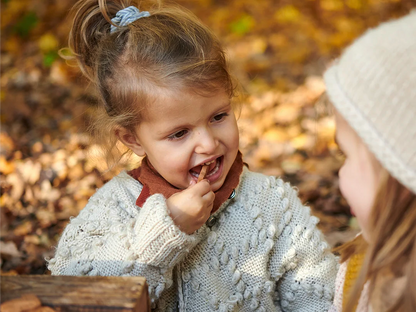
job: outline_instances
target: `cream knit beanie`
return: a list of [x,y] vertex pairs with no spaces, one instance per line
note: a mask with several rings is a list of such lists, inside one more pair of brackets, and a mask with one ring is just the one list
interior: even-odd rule
[[386,170],[410,190],[416,193],[416,11],[402,18],[382,24],[376,28],[369,30],[348,47],[338,61],[325,72],[324,79],[326,84],[328,97],[337,110],[357,133]]

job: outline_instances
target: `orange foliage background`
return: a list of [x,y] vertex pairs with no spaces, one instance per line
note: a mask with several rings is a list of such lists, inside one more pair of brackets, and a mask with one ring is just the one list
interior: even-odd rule
[[[190,9],[219,36],[225,47],[233,71],[246,93],[239,122],[241,134],[241,149],[250,169],[282,177],[296,186],[302,199],[321,220],[320,226],[332,245],[340,244],[358,231],[338,190],[337,172],[342,160],[336,156],[336,146],[333,141],[334,123],[320,97],[325,89],[322,79],[322,73],[331,61],[339,55],[343,48],[367,29],[387,20],[404,15],[416,6],[415,0],[302,0],[287,1],[261,0],[257,1],[241,0],[178,0],[180,4]],[[52,256],[55,245],[70,216],[77,215],[97,188],[114,175],[115,171],[103,173],[105,167],[99,155],[99,147],[90,144],[85,131],[97,101],[92,89],[80,75],[77,69],[66,65],[56,52],[66,44],[71,21],[67,14],[75,0],[1,0],[1,130],[0,134],[1,236],[1,272],[5,274],[46,274],[44,258]]]

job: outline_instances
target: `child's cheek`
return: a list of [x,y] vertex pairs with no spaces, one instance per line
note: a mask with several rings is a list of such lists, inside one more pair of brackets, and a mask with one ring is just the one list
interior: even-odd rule
[[345,163],[340,169],[338,173],[339,179],[339,185],[340,191],[345,198],[346,196],[346,184],[345,167]]
[[340,191],[343,196],[346,200],[350,207],[351,211],[352,214],[355,215],[353,208],[355,205],[354,198],[356,194],[354,194],[354,185],[353,187],[354,182],[351,176],[351,167],[350,169],[348,165],[349,164],[345,163],[344,164],[339,171],[339,185]]

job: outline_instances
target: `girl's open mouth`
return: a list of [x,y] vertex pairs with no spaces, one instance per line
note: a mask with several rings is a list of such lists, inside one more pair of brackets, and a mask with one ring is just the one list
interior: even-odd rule
[[[211,180],[216,180],[218,174],[221,168],[221,165],[223,160],[223,156],[220,157],[204,164],[203,165],[209,165],[209,167],[205,176],[205,179]],[[197,179],[199,176],[200,172],[202,168],[202,165],[201,165],[194,167],[189,171],[191,175]]]

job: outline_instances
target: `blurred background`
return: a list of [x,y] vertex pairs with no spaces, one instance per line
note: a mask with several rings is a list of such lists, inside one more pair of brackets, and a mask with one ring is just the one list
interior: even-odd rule
[[[239,124],[241,132],[241,150],[250,169],[281,177],[298,188],[301,199],[321,221],[319,225],[333,247],[355,236],[359,230],[338,190],[337,172],[342,162],[333,139],[334,123],[321,96],[325,89],[322,77],[323,70],[341,53],[342,49],[367,29],[387,20],[405,15],[416,6],[416,0],[257,0],[181,0],[177,2],[190,9],[219,36],[225,47],[233,71],[247,96],[243,100]],[[106,167],[99,155],[100,148],[90,143],[85,130],[98,102],[92,88],[75,67],[68,66],[58,55],[58,50],[67,46],[67,40],[71,22],[69,11],[76,0],[1,0],[1,125],[0,138],[1,274],[48,274],[43,258],[51,257],[60,234],[71,216],[77,215],[92,194],[122,168],[105,172]]]

